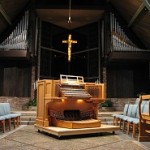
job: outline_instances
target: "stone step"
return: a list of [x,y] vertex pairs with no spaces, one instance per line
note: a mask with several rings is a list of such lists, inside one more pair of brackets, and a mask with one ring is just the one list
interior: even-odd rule
[[113,124],[113,117],[106,117],[102,116],[97,118],[100,119],[102,124]]
[[114,118],[112,117],[98,117],[99,119],[104,121],[111,120]]
[[106,122],[101,122],[101,124],[112,125],[113,125],[113,122],[111,121],[104,121]]
[[36,116],[37,114],[37,112],[35,111],[23,111],[21,112],[22,116]]
[[122,112],[115,111],[113,112],[99,112],[98,115],[99,117],[103,116],[104,117],[109,117],[113,115],[114,114],[121,114]]
[[37,116],[21,116],[21,120],[26,121],[35,121],[36,117]]
[[21,119],[20,117],[21,121],[20,124],[23,125],[31,125],[35,124],[36,117],[37,113],[36,111],[16,111],[14,112],[18,113],[16,112],[21,113]]
[[[31,125],[35,124],[36,116],[37,112],[36,114],[36,111],[20,111],[21,115],[22,113],[21,118],[21,124],[24,125]],[[99,112],[98,114],[98,118],[100,119],[103,124],[111,124],[113,123],[113,119],[112,114],[118,114],[122,112]]]
[[119,114],[122,112],[118,112],[115,111],[111,112],[99,112],[98,115],[99,120],[100,119],[102,124],[112,125],[113,123],[113,119],[112,115],[115,114]]
[[35,121],[25,121],[21,120],[20,124],[23,125],[34,125],[35,123]]
[[23,111],[37,111],[37,107],[35,106],[23,106],[22,110],[23,108]]

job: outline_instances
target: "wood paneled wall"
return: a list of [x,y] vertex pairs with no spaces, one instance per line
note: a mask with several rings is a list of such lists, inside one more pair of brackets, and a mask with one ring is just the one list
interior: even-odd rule
[[112,98],[121,98],[134,97],[138,97],[138,94],[145,93],[149,93],[150,89],[149,69],[149,67],[148,63],[140,63],[142,64],[134,63],[136,64],[130,63],[132,64],[126,63],[126,65],[120,62],[120,65],[119,63],[114,65],[109,66],[107,69],[107,97]]
[[0,69],[1,70],[0,77],[0,95],[3,96],[11,96],[24,97],[28,97],[30,96],[31,84],[31,68],[28,66],[23,67],[19,67],[13,66],[15,67],[11,67]]

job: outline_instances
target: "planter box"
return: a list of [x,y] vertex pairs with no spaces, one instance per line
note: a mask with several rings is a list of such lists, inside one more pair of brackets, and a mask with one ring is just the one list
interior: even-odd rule
[[37,111],[37,106],[24,106],[23,105],[22,110],[29,111]]
[[109,112],[115,111],[114,107],[101,107],[100,111]]

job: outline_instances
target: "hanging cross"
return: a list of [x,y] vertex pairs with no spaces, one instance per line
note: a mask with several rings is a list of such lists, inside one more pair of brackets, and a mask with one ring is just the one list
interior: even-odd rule
[[77,40],[72,40],[72,35],[70,33],[68,36],[68,40],[63,40],[62,43],[68,43],[68,60],[70,63],[71,59],[71,51],[72,45],[73,43],[77,43]]

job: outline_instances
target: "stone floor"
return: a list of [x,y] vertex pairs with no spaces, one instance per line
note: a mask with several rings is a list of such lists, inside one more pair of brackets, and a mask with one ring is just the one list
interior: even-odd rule
[[9,132],[4,133],[6,134],[0,133],[0,150],[114,150],[112,149],[119,150],[150,150],[150,142],[143,142],[139,143],[136,139],[132,140],[130,134],[129,136],[119,131],[117,131],[114,135],[111,133],[107,133],[90,135],[62,137],[59,139],[56,137],[47,134],[41,133],[40,133],[35,129],[33,125],[21,125],[21,126]]

